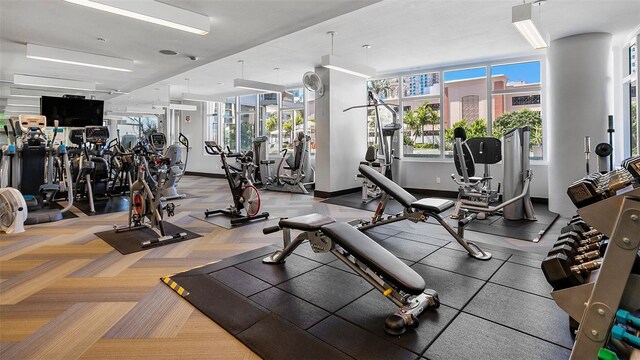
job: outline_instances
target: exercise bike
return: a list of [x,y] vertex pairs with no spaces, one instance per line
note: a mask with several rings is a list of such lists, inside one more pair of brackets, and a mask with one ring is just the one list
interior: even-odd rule
[[[136,157],[137,173],[137,180],[131,184],[130,195],[129,215],[128,217],[129,225],[124,227],[119,227],[114,226],[116,233],[124,232],[146,228],[151,228],[158,234],[158,238],[143,241],[141,244],[143,248],[155,246],[161,243],[169,243],[179,241],[183,239],[188,235],[185,231],[170,235],[166,235],[163,218],[165,210],[168,217],[173,217],[175,210],[175,205],[172,203],[164,204],[161,200],[161,193],[168,176],[168,166],[171,162],[171,158],[159,157],[155,158],[157,177],[157,182],[153,180],[149,171],[149,166],[147,159],[148,151],[142,146],[137,146],[133,149]],[[154,184],[155,194],[151,187],[149,181]]]
[[[218,214],[223,214],[229,217],[231,226],[242,224],[251,221],[261,219],[266,219],[270,216],[268,212],[259,213],[261,204],[259,191],[250,180],[255,169],[252,152],[240,153],[232,153],[228,147],[225,153],[220,146],[214,141],[205,141],[205,149],[208,154],[213,155],[220,155],[222,164],[232,195],[234,204],[225,209],[210,210],[206,208],[205,217]],[[228,158],[235,158],[240,167],[228,163]],[[244,215],[242,211],[244,208]]]

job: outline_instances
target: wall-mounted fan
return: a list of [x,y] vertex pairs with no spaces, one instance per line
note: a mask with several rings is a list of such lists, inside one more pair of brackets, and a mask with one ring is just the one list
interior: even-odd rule
[[0,231],[3,231],[8,234],[13,233],[20,233],[25,231],[23,226],[24,222],[27,218],[27,206],[23,196],[17,189],[8,187],[0,188]]
[[316,98],[322,97],[324,93],[324,87],[322,82],[319,76],[314,72],[308,71],[303,76],[303,84],[307,90],[311,91],[316,93]]

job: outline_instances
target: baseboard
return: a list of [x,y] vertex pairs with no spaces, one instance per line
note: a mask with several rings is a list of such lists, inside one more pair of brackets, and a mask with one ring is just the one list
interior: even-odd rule
[[[459,192],[455,191],[440,190],[424,189],[406,188],[404,189],[413,194],[421,195],[425,197],[434,197],[453,198],[457,198]],[[548,204],[548,199],[539,197],[531,197],[532,203],[543,204]]]
[[207,173],[201,172],[197,172],[187,171],[186,170],[185,175],[196,176],[206,177],[211,178],[215,178],[224,179],[226,175],[222,174]]
[[360,192],[362,188],[360,187],[355,187],[357,188],[346,189],[338,191],[331,192],[327,192],[318,190],[314,190],[314,197],[324,198],[328,198],[358,192]]

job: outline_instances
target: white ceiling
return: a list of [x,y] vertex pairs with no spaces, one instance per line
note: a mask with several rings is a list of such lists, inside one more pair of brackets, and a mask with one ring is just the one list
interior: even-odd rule
[[[97,82],[97,89],[131,91],[167,78],[201,65],[227,56],[375,2],[379,0],[354,1],[348,0],[301,1],[257,0],[251,1],[237,0],[193,1],[161,0],[171,5],[210,16],[211,20],[211,32],[204,36],[197,35],[108,13],[59,0],[17,1],[1,0],[0,7],[0,80],[12,80],[14,74],[25,74]],[[115,57],[135,60],[134,72],[127,73],[27,59],[25,55],[27,42],[36,44]],[[171,49],[181,54],[168,57],[157,52],[162,49]],[[0,87],[0,96],[7,96],[7,85]],[[187,56],[197,56],[200,60],[192,61]],[[96,38],[105,38],[105,43]]]
[[[261,0],[245,1],[172,1],[168,3],[212,16],[212,33],[203,37],[83,8],[56,0],[47,2],[0,1],[2,79],[15,72],[93,80],[100,82],[99,88],[138,90],[112,99],[115,107],[149,102],[169,96],[178,99],[183,92],[220,97],[240,93],[233,88],[233,79],[241,76],[241,65],[236,61],[244,59],[244,78],[253,80],[289,85],[300,84],[303,73],[319,65],[320,57],[331,52],[331,40],[326,31],[336,31],[334,54],[376,68],[379,74],[476,62],[488,59],[517,57],[537,54],[511,24],[511,8],[522,0],[475,0],[459,1],[431,0],[413,1],[387,0],[370,5],[373,1],[332,1],[322,0],[280,1]],[[619,43],[640,23],[640,0],[549,0],[538,9],[542,26],[553,39],[580,33],[602,31],[614,34],[614,42]],[[30,42],[134,59],[137,67],[133,73],[124,74],[67,66],[23,58],[25,42]],[[201,60],[193,63],[184,56],[168,57],[156,53],[163,48],[170,48],[183,54],[200,56]],[[45,22],[37,27],[26,24],[25,13]],[[99,36],[108,38],[108,43],[100,43],[94,39]],[[373,45],[366,54],[362,44]],[[5,46],[10,52],[5,56]]]

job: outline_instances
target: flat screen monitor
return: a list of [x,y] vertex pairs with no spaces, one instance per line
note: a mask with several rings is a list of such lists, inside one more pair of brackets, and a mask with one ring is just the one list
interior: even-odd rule
[[72,98],[66,98],[42,96],[41,101],[41,114],[46,116],[47,120],[47,126],[54,127],[54,120],[59,120],[59,127],[74,127],[97,126],[103,126],[104,101],[100,100],[92,100]]

